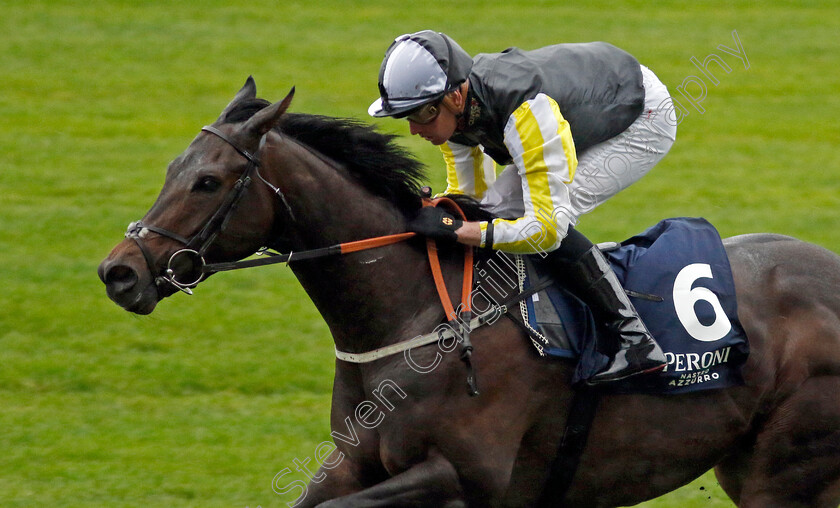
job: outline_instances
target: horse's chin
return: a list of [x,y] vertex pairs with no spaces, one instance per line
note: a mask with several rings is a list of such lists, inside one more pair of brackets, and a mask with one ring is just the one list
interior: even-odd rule
[[156,307],[157,302],[152,302],[152,303],[140,306],[125,307],[126,310],[135,314],[142,315],[147,315],[151,314]]
[[110,290],[107,291],[109,298],[126,311],[140,315],[147,315],[153,312],[161,298],[169,295],[159,295],[156,287],[153,283],[146,286],[141,290],[134,291],[130,293],[125,293],[117,295],[112,293]]

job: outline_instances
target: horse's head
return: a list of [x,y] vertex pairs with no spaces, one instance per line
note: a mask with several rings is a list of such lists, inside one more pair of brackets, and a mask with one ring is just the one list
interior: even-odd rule
[[227,261],[247,256],[268,243],[275,218],[276,200],[269,185],[262,184],[258,159],[262,140],[277,123],[292,101],[293,89],[283,101],[270,105],[256,98],[256,87],[253,79],[249,79],[213,125],[204,128],[185,151],[169,165],[163,187],[155,203],[141,221],[130,224],[125,238],[99,266],[98,273],[111,299],[127,310],[140,314],[149,314],[161,299],[181,289],[187,291],[202,279],[201,268],[204,261]]

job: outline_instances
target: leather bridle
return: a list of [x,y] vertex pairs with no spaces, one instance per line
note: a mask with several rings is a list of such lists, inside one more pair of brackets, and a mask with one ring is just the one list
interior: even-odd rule
[[[191,288],[195,287],[206,275],[204,256],[219,234],[226,226],[238,204],[251,182],[251,174],[254,173],[285,201],[280,190],[263,179],[259,172],[259,160],[257,156],[242,148],[221,131],[212,126],[204,126],[201,131],[210,133],[222,139],[248,160],[247,167],[236,181],[221,204],[200,230],[190,239],[163,228],[137,221],[133,222],[129,225],[125,236],[135,241],[143,255],[151,274],[156,274],[155,262],[148,247],[143,240],[151,232],[175,240],[185,246],[171,255],[164,273],[156,276],[155,281],[157,287],[168,283],[175,288],[188,294],[192,294]],[[185,261],[192,265],[188,274],[176,274],[176,268]],[[260,143],[260,149],[266,140],[264,136]]]
[[[388,235],[303,251],[280,254],[261,249],[259,253],[269,255],[265,258],[208,264],[203,257],[220,232],[224,230],[232,214],[251,182],[252,173],[279,197],[292,219],[294,215],[285,196],[279,188],[266,180],[259,172],[260,161],[258,157],[237,145],[229,136],[212,126],[204,126],[202,131],[211,133],[222,139],[248,160],[248,165],[228,193],[223,202],[198,233],[188,238],[163,228],[137,221],[130,224],[125,235],[137,244],[151,273],[156,274],[155,261],[144,239],[151,232],[175,240],[185,246],[171,255],[163,272],[155,277],[156,289],[166,284],[192,296],[192,291],[208,274],[251,267],[302,260],[349,253],[388,245],[406,240],[414,236],[411,232]],[[311,152],[327,163],[332,163],[316,152]],[[178,268],[185,264],[190,266],[186,273]],[[260,150],[265,145],[264,135],[259,144]]]

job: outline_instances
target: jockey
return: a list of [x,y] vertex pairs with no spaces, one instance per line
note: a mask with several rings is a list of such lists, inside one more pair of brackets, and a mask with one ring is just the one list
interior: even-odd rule
[[[609,329],[616,353],[606,367],[588,380],[590,384],[605,383],[664,368],[666,362],[662,350],[646,328],[610,266],[598,248],[575,228],[578,218],[642,177],[667,153],[675,140],[676,126],[673,105],[666,87],[631,55],[607,43],[559,44],[527,52],[513,47],[496,54],[478,54],[474,59],[447,35],[428,30],[399,36],[387,51],[379,73],[380,97],[369,108],[370,116],[407,118],[412,135],[419,135],[441,149],[447,167],[447,194],[466,194],[477,199],[500,218],[485,222],[460,222],[436,206],[423,208],[408,228],[423,235],[511,253],[544,255],[558,275]],[[494,162],[504,167],[497,178]]]

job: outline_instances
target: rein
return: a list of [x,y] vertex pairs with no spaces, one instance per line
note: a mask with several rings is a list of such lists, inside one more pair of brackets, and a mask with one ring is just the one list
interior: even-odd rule
[[398,243],[417,235],[412,232],[407,232],[336,244],[331,246],[296,252],[292,251],[286,254],[273,253],[269,251],[261,251],[270,257],[240,261],[204,264],[201,272],[208,275],[213,273],[281,263],[286,263],[335,255],[342,255]]
[[[462,330],[460,358],[464,363],[467,369],[467,378],[468,392],[470,396],[478,395],[477,383],[474,369],[471,361],[473,348],[469,335],[471,329],[472,313],[471,307],[473,278],[473,260],[474,248],[464,245],[464,270],[462,283],[461,302],[458,308],[460,313],[453,308],[443,277],[437,253],[436,240],[427,237],[427,246],[428,256],[439,297],[444,309],[448,323],[454,330],[455,326]],[[424,200],[423,206],[443,206],[466,222],[466,217],[458,205],[449,198],[443,197],[430,201]],[[466,323],[462,327],[461,323]]]

